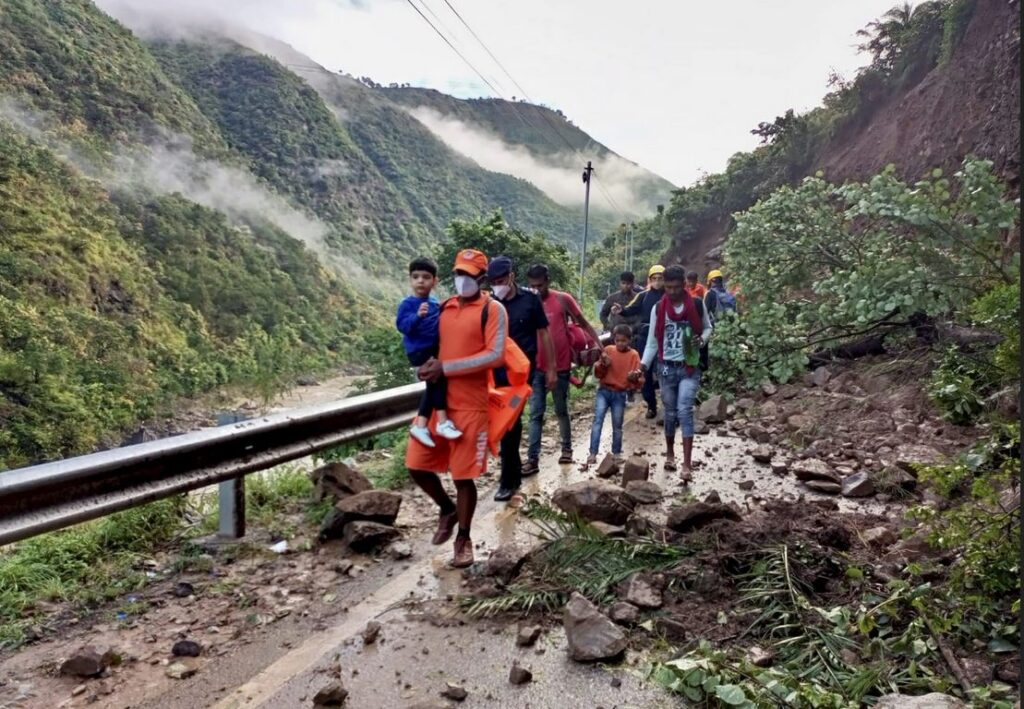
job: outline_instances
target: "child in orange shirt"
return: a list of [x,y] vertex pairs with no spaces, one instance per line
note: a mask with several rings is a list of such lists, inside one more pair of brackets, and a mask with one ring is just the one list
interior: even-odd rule
[[605,347],[600,360],[595,366],[595,373],[600,383],[597,393],[595,415],[591,433],[590,452],[587,463],[596,464],[603,424],[607,413],[611,409],[613,430],[612,443],[612,454],[617,458],[621,458],[622,450],[623,424],[628,392],[643,387],[643,372],[639,355],[631,346],[632,338],[632,329],[627,325],[620,324],[613,329],[613,344]]

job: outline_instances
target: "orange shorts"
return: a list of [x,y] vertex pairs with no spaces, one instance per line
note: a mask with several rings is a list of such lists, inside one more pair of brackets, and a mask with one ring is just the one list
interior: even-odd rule
[[429,424],[436,448],[429,448],[414,438],[409,439],[406,456],[406,465],[408,469],[439,473],[450,472],[453,480],[476,479],[485,472],[487,467],[488,423],[488,415],[486,411],[460,411],[448,410],[448,415],[453,423],[464,434],[459,438],[452,441],[436,434],[436,413],[432,415]]

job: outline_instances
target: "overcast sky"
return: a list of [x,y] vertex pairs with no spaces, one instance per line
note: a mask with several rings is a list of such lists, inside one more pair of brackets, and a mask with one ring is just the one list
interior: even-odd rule
[[[896,4],[895,0],[726,0],[711,2],[692,0],[448,0],[535,101],[562,109],[571,120],[605,145],[679,185],[689,185],[703,173],[721,171],[732,153],[758,145],[749,129],[790,109],[808,110],[821,102],[830,68],[849,78],[867,59],[855,52],[855,32]],[[442,41],[405,0],[174,0],[98,0],[101,7],[124,1],[133,6],[159,5],[185,14],[213,12],[285,41],[332,70],[342,70],[383,83],[398,82],[435,88],[464,98],[494,94]],[[428,6],[424,13],[507,98],[521,95],[441,0],[411,0]]]

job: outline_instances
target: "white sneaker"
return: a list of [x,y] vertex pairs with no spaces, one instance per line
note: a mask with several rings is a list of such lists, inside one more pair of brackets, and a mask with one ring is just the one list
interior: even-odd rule
[[431,436],[429,428],[422,426],[414,425],[410,427],[410,435],[424,445],[430,448],[434,448],[437,446]]
[[459,438],[463,435],[461,430],[457,429],[450,419],[449,419],[444,422],[437,425],[436,430],[437,433],[447,439],[452,440]]

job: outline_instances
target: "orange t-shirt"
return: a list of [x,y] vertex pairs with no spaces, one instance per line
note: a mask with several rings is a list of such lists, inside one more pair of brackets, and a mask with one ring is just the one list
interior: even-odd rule
[[686,289],[692,297],[697,297],[703,299],[707,291],[706,287],[699,283],[698,283],[692,288],[687,287]]
[[[503,364],[508,333],[507,315],[504,306],[484,294],[475,300],[462,303],[458,297],[451,298],[442,305],[439,321],[439,359],[443,366],[444,375],[448,378],[447,403],[449,409],[456,411],[488,411],[488,371]],[[483,307],[490,308],[486,328],[482,327]]]
[[629,381],[628,376],[630,372],[641,368],[641,359],[636,350],[631,348],[621,353],[615,345],[609,345],[604,348],[604,352],[611,360],[609,366],[605,367],[599,362],[595,368],[595,372],[600,382],[602,387],[616,391],[626,391],[639,388],[642,384],[642,379],[635,382]]

